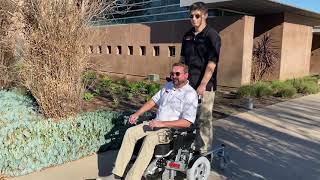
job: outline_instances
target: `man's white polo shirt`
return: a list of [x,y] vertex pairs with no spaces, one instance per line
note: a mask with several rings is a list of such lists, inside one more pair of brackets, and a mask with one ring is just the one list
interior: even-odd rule
[[188,83],[180,88],[175,88],[173,82],[168,82],[163,88],[152,97],[152,100],[158,105],[158,109],[157,114],[155,119],[165,121],[172,121],[180,119],[185,119],[193,123],[195,122],[197,110],[198,101],[198,97],[196,92]]

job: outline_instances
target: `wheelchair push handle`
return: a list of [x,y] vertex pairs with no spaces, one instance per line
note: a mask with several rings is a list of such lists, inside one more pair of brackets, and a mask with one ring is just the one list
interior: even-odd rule
[[202,102],[203,95],[202,97],[202,95],[198,95],[198,104],[201,104]]

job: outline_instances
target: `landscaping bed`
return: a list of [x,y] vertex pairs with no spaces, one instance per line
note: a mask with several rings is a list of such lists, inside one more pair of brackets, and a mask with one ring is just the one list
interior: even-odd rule
[[[83,112],[74,116],[57,120],[45,118],[41,112],[34,98],[26,91],[16,88],[9,91],[0,91],[0,143],[0,172],[0,177],[4,179],[3,175],[10,176],[20,176],[49,167],[55,166],[87,156],[97,152],[101,152],[113,149],[117,149],[121,144],[124,133],[127,128],[131,126],[128,122],[128,116],[132,113],[130,110],[122,111],[107,111],[97,110],[90,112]],[[148,113],[139,120],[149,119],[152,114]]]
[[[4,143],[0,143],[0,172],[8,176],[18,176],[27,174],[44,168],[58,165],[84,157],[96,152],[119,148],[125,131],[130,126],[127,122],[128,116],[138,109],[158,91],[161,87],[161,83],[146,81],[132,82],[125,79],[117,79],[111,78],[105,75],[98,75],[93,72],[88,72],[84,78],[87,90],[84,96],[84,105],[83,112],[73,117],[65,118],[58,121],[44,118],[35,100],[27,91],[16,89],[9,91],[0,91],[0,141]],[[262,82],[247,86],[243,86],[236,90],[225,90],[219,89],[216,93],[215,103],[213,113],[214,119],[219,119],[248,110],[247,102],[250,97],[253,100],[254,108],[261,108],[269,105],[310,94],[319,92],[319,76],[315,76],[285,81]],[[147,120],[155,116],[155,109],[153,111],[140,118],[140,121]]]
[[[248,98],[251,98],[253,102],[253,108],[262,108],[266,106],[285,101],[289,99],[297,98],[309,94],[313,94],[319,92],[319,76],[307,76],[309,77],[289,80],[282,82],[278,81],[268,82],[261,82],[251,85],[243,86],[238,89],[229,89],[227,90],[219,88],[216,93],[213,114],[214,118],[218,119],[226,117],[230,115],[248,111]],[[85,101],[84,111],[103,110],[120,112],[130,110],[134,111],[139,109],[161,86],[157,83],[145,81],[146,82],[130,82],[124,79],[118,79],[112,80],[111,78],[99,77],[96,75],[91,74],[90,78],[86,77],[90,82],[89,92],[94,94],[98,89],[99,94],[93,97],[92,99]],[[112,86],[118,87],[118,90],[107,88],[101,88],[101,84],[104,84],[102,79],[107,79]],[[154,88],[148,92],[147,88],[152,84],[157,84],[152,86]],[[128,92],[131,95],[129,99]],[[116,104],[114,99],[116,99]]]

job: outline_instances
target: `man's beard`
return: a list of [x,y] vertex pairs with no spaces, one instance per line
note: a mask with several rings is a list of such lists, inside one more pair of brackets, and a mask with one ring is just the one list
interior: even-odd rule
[[177,87],[178,87],[186,82],[187,81],[182,81],[176,78],[171,79],[173,80],[173,84]]

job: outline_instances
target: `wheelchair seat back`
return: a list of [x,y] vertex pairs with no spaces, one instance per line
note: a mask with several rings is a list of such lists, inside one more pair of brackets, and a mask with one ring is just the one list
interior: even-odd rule
[[195,138],[195,133],[191,132],[187,132],[189,133],[177,135],[173,140],[173,150],[183,149],[186,150],[190,149],[193,142],[194,142]]
[[176,151],[180,149],[184,149],[187,150],[191,148],[191,146],[195,139],[195,133],[191,131],[179,131],[178,133],[176,132],[173,133],[171,142],[167,144],[160,144],[155,147],[154,155],[161,156],[168,154],[170,151],[171,150]]

